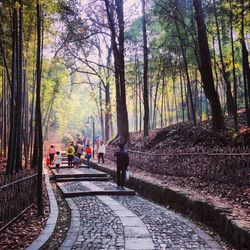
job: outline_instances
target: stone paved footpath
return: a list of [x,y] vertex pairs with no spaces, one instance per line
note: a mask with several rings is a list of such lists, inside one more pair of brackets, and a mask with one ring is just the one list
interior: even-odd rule
[[[71,219],[71,225],[66,238],[60,248],[61,250],[72,249],[124,249],[128,250],[133,249],[138,250],[142,249],[146,250],[157,249],[223,249],[214,239],[189,220],[178,214],[164,207],[137,196],[120,196],[116,195],[112,196],[100,195],[95,196],[85,196],[70,198],[66,199],[71,209],[72,214]],[[62,184],[65,189],[69,191],[90,190],[113,190],[117,188],[112,182],[94,182],[81,181],[77,182],[66,182]]]

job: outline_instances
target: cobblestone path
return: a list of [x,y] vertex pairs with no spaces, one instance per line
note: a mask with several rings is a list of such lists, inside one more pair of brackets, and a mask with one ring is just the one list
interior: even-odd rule
[[[73,211],[72,216],[71,228],[65,241],[60,248],[61,250],[72,249],[133,249],[137,250],[142,249],[146,250],[157,249],[184,249],[222,249],[222,247],[207,234],[196,225],[189,220],[178,214],[164,207],[137,196],[86,196],[67,199],[68,202]],[[113,190],[117,187],[111,182],[69,182],[64,184],[64,188],[70,191],[87,190]]]
[[80,213],[80,228],[77,239],[72,249],[124,249],[125,245],[123,227],[121,222],[111,209],[96,197],[78,197],[73,199],[75,203],[79,209]]

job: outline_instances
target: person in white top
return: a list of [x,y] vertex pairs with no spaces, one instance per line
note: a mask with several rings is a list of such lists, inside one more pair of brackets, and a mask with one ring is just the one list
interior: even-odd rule
[[104,163],[104,159],[105,149],[105,145],[103,141],[100,141],[100,144],[98,150],[98,163],[100,163],[101,158],[103,163]]
[[59,172],[59,169],[62,159],[61,153],[58,151],[57,151],[54,159],[55,161],[56,167],[56,171]]

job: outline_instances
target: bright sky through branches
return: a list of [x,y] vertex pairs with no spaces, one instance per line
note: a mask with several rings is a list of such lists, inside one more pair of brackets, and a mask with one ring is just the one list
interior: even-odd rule
[[[124,10],[125,18],[130,20],[129,21],[135,20],[134,19],[141,15],[141,1],[139,0],[124,0]],[[91,2],[93,3],[93,5],[98,1],[88,0],[81,0],[82,6],[86,5]],[[102,1],[104,0],[100,0]]]
[[[124,7],[125,25],[125,29],[130,27],[133,21],[137,18],[141,16],[141,1],[139,0],[124,0]],[[54,46],[56,44],[52,42],[52,47],[49,45],[44,47],[44,57],[48,59],[53,57],[54,55],[54,51],[57,50]],[[81,5],[83,10],[81,14],[81,15],[85,16],[86,14],[84,10],[87,5],[90,4],[97,5],[99,1],[87,0],[81,0],[79,1]],[[54,25],[54,34],[53,41],[55,42],[59,39],[56,37],[57,31],[63,29],[63,27],[60,22],[55,22]],[[104,0],[98,0],[101,2]],[[47,38],[50,40],[49,36]]]

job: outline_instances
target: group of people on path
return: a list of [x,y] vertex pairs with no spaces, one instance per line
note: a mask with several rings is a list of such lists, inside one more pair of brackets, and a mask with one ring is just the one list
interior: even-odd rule
[[[69,143],[66,149],[66,155],[68,159],[68,167],[72,167],[76,168],[80,167],[82,155],[85,153],[84,157],[87,161],[87,167],[90,168],[90,160],[92,156],[92,152],[91,147],[87,143],[85,147],[78,138],[75,144],[73,141]],[[62,160],[61,152],[60,151],[56,151],[54,144],[49,145],[49,158],[47,158],[46,163],[48,165],[54,165],[55,163],[57,171],[59,172],[59,168]],[[106,147],[103,141],[100,141],[98,145],[97,151],[98,153],[98,162],[99,164],[102,159],[102,163],[104,163],[105,147]]]
[[[74,142],[71,142],[68,146],[66,150],[66,155],[68,158],[68,166],[77,168],[80,166],[81,162],[81,158],[83,154],[84,150],[84,146],[82,144],[78,143],[74,144]],[[87,144],[85,148],[85,157],[87,160],[87,167],[90,168],[90,160],[92,153],[92,151],[88,144]]]
[[[126,172],[129,165],[129,157],[128,153],[125,149],[125,144],[119,144],[119,150],[115,154],[117,166],[117,176],[116,180],[118,189],[123,189],[124,187]],[[83,154],[84,150],[84,145],[83,145],[77,141],[75,145],[73,140],[67,147],[66,151],[66,155],[68,159],[68,167],[72,167],[77,168],[81,165],[81,158]],[[62,160],[61,152],[56,150],[54,144],[51,144],[49,148],[49,159],[50,165],[55,164],[57,172],[59,172],[59,168]],[[97,151],[98,153],[98,164],[102,159],[102,163],[104,163],[104,157],[106,148],[104,142],[100,141]],[[92,151],[88,143],[85,148],[85,156],[84,156],[87,161],[87,167],[90,168],[90,160],[92,156]]]

